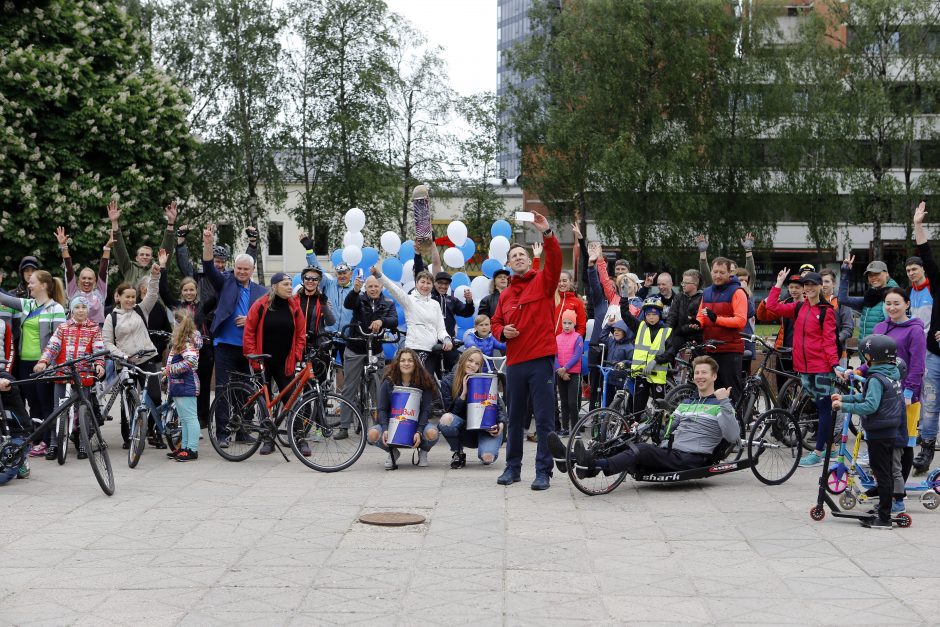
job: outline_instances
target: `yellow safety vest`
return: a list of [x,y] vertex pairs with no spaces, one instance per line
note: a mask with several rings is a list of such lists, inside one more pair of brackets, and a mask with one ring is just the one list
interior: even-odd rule
[[[651,329],[645,321],[640,323],[635,339],[631,370],[634,375],[640,374],[648,363],[652,362],[656,357],[664,352],[668,338],[671,334],[671,329],[666,327]],[[666,384],[668,364],[656,364],[652,372],[648,378],[651,383],[658,384]]]

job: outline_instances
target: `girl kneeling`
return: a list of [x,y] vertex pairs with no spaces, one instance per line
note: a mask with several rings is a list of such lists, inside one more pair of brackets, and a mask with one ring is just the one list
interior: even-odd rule
[[[367,438],[369,443],[388,451],[388,433],[389,421],[392,414],[392,393],[395,386],[402,386],[420,389],[422,393],[418,415],[417,430],[414,436],[413,448],[418,448],[418,467],[428,466],[428,452],[439,439],[439,432],[435,425],[429,423],[430,413],[436,385],[433,379],[420,363],[418,355],[412,348],[402,348],[386,368],[379,392],[378,405],[378,423],[368,430]],[[390,450],[390,454],[385,464],[386,469],[393,469],[400,454],[398,447]]]
[[440,420],[440,431],[448,442],[453,453],[451,468],[462,468],[466,463],[466,455],[462,450],[464,446],[477,448],[477,455],[484,465],[492,464],[497,458],[502,441],[505,422],[505,415],[500,401],[497,425],[487,430],[467,430],[466,421],[468,402],[468,376],[482,371],[484,361],[482,351],[477,348],[470,348],[463,353],[454,372],[446,374],[441,384],[442,401],[445,411]]

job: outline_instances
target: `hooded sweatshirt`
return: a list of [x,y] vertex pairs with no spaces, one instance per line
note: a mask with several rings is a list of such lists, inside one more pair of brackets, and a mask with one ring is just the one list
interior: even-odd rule
[[[887,319],[875,326],[873,333],[887,335],[896,341],[897,347],[897,356],[905,361],[907,368],[907,373],[902,383],[905,390],[910,390],[913,394],[912,403],[920,401],[925,370],[926,346],[926,338],[923,334],[923,322],[917,318],[911,318],[898,324]],[[858,370],[866,375],[868,369],[868,365],[864,365]]]
[[930,325],[933,305],[934,300],[930,288],[930,280],[925,278],[924,282],[918,286],[912,285],[910,292],[910,307],[912,317],[920,319],[923,323],[924,330],[926,334]]

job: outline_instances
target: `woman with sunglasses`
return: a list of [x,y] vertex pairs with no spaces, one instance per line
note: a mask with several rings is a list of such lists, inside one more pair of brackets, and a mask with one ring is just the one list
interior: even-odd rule
[[322,270],[316,267],[307,267],[301,274],[302,283],[297,293],[299,299],[301,311],[306,321],[306,329],[308,334],[319,336],[327,326],[335,324],[336,318],[328,298],[320,289],[323,275]]

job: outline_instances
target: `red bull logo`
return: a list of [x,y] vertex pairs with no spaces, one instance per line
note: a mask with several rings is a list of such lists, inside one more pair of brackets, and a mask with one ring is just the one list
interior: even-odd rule
[[499,415],[498,382],[496,374],[486,373],[478,373],[469,376],[467,384],[468,392],[468,400],[466,421],[468,430],[488,430],[498,425]]
[[422,394],[422,390],[403,386],[394,386],[391,396],[391,406],[388,436],[388,446],[395,446],[412,447],[417,430]]

